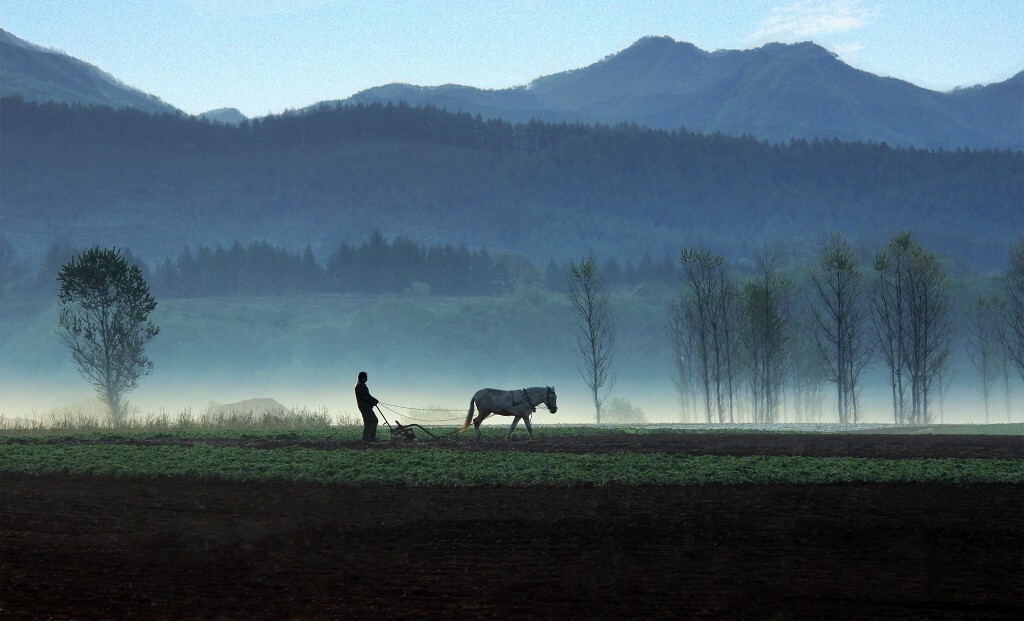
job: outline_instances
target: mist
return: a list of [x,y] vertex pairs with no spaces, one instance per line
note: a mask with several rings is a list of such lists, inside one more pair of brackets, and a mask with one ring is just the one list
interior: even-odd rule
[[[416,376],[369,366],[371,393],[389,407],[383,413],[391,421],[456,425],[464,419],[473,393],[483,387],[509,389],[552,384],[558,393],[559,410],[553,415],[541,406],[533,416],[534,425],[561,424],[591,424],[596,421],[590,393],[578,375],[550,376],[527,379],[527,374],[503,374],[497,369],[471,377],[437,379],[428,369]],[[352,392],[358,367],[353,366],[349,375],[313,380],[261,379],[241,377],[205,378],[198,376],[173,380],[163,377],[159,368],[127,396],[136,420],[163,413],[174,415],[188,410],[197,415],[210,407],[255,398],[272,398],[291,410],[327,410],[336,421],[359,419]],[[0,384],[0,414],[6,422],[44,420],[47,416],[68,413],[105,417],[103,406],[88,385],[71,369],[70,360],[66,369],[49,379],[27,378],[5,372]],[[621,398],[643,411],[647,424],[703,424],[702,412],[682,413],[678,395],[669,378],[617,382],[610,393],[610,398]],[[1001,395],[995,398],[987,421],[977,388],[968,381],[951,388],[941,403],[935,405],[934,421],[938,424],[1023,422],[1024,416],[1019,400],[1012,398],[1009,416]],[[881,377],[863,387],[861,425],[893,425],[890,395]],[[826,391],[820,416],[798,417],[789,398],[782,409],[779,423],[836,425],[834,394]],[[504,418],[493,417],[486,425],[508,424]],[[1019,385],[1015,385],[1015,397],[1020,394]]]
[[[162,300],[152,318],[162,330],[146,351],[156,366],[126,397],[137,417],[189,410],[197,415],[211,406],[256,398],[272,398],[291,409],[327,410],[336,420],[359,419],[352,391],[358,371],[368,371],[370,392],[389,407],[384,416],[408,422],[418,419],[453,425],[464,420],[472,393],[481,388],[515,389],[533,386],[554,386],[559,406],[556,415],[538,407],[534,424],[582,424],[596,421],[591,394],[577,371],[579,359],[567,296],[533,289],[494,298],[410,298],[399,296],[319,296],[181,299]],[[44,304],[38,313],[3,313],[0,343],[0,414],[6,419],[37,419],[59,412],[85,412],[100,416],[104,412],[90,385],[78,375],[69,354],[55,336],[56,304]],[[618,334],[609,399],[626,399],[650,424],[704,423],[699,397],[684,410],[675,383],[665,329],[665,299],[618,291],[613,295]],[[1023,420],[1020,378],[1013,377],[1009,418],[1001,386],[996,385],[987,422],[976,373],[963,351],[958,349],[949,370],[946,390],[931,406],[935,423],[996,423]],[[892,424],[891,397],[883,368],[876,363],[865,372],[860,391],[861,424]],[[779,422],[836,424],[834,387],[826,383],[821,389],[820,413],[798,417],[790,390],[783,395]],[[739,423],[749,419],[748,397],[739,390]],[[501,417],[484,424],[505,425]]]

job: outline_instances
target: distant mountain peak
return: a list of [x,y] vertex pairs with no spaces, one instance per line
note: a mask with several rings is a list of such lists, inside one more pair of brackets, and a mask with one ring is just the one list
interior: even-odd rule
[[247,120],[247,118],[242,112],[235,108],[228,107],[208,111],[198,115],[198,117],[209,121],[231,125],[237,125]]
[[643,36],[626,49],[650,47],[668,47],[676,45],[679,43],[670,36],[660,35]]
[[708,56],[708,52],[702,50],[692,43],[675,40],[668,36],[648,36],[640,39],[630,46],[623,50],[605,57],[606,60],[625,55],[642,54],[662,54],[685,55]]
[[768,43],[757,49],[779,55],[787,55],[793,57],[818,57],[839,60],[838,54],[830,51],[822,46],[811,41],[793,43]]

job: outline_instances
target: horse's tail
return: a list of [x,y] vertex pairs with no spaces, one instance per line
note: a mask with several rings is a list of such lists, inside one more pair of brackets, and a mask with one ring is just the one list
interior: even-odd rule
[[460,432],[465,431],[470,425],[472,417],[474,413],[475,397],[470,400],[469,409],[464,424],[460,430]]

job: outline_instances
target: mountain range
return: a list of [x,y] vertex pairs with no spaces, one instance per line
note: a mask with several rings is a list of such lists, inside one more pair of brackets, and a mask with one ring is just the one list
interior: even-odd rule
[[[751,50],[704,51],[691,44],[664,37],[645,37],[626,49],[586,67],[537,78],[523,87],[493,90],[457,85],[428,87],[394,83],[369,89],[345,99],[328,101],[292,113],[303,114],[319,107],[379,102],[405,102],[514,122],[534,120],[608,124],[631,123],[652,128],[753,137],[779,143],[795,138],[882,142],[895,146],[1024,150],[1024,71],[1003,82],[942,93],[921,88],[905,81],[882,77],[850,67],[826,49],[812,43],[770,44]],[[51,101],[130,107],[153,113],[183,113],[158,98],[127,86],[100,69],[69,56],[26,42],[0,29],[0,96],[16,95],[30,101]],[[245,119],[237,110],[227,108],[200,115],[212,121],[235,124]]]
[[525,87],[500,90],[483,90],[457,85],[430,87],[393,84],[363,91],[342,102],[405,101],[516,121],[538,118],[550,121],[576,121],[588,123],[634,123],[654,128],[752,136],[774,142],[798,138],[834,138],[930,148],[1024,148],[1024,70],[1005,82],[944,93],[927,90],[897,79],[881,77],[852,68],[825,49],[812,43],[770,44],[752,50],[707,52],[667,37],[649,37],[586,68],[538,78]]

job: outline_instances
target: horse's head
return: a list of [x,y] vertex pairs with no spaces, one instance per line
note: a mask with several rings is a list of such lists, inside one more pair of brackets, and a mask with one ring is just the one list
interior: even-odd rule
[[553,387],[547,387],[547,391],[546,396],[544,401],[545,405],[550,412],[553,413],[557,412],[557,398]]

